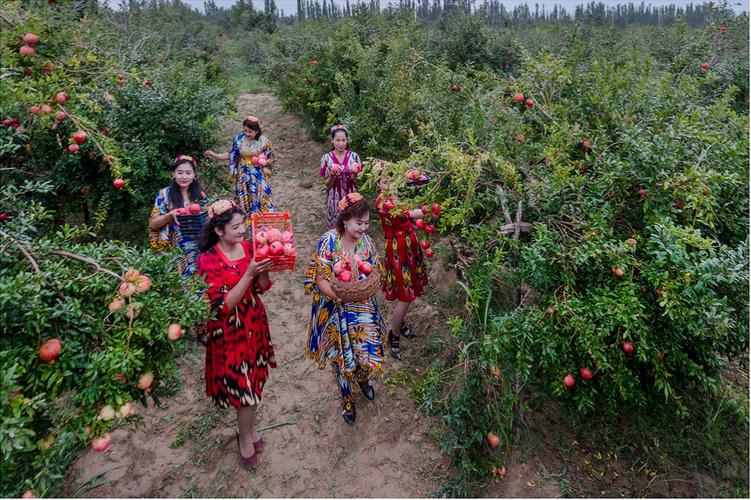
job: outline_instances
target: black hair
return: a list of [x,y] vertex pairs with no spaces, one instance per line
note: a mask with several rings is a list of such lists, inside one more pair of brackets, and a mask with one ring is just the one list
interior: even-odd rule
[[[171,208],[182,208],[184,204],[180,187],[174,178],[169,186],[169,202]],[[188,196],[191,203],[197,202],[203,199],[205,195],[203,188],[197,178],[195,178],[188,187]],[[196,166],[192,161],[181,159],[177,159],[172,166],[172,173],[181,165],[186,163],[191,165],[195,174],[196,170]]]
[[370,208],[367,200],[363,199],[357,201],[338,214],[335,225],[338,233],[340,236],[344,234],[344,222],[353,218],[362,216],[369,213]]
[[[350,148],[349,137],[348,131],[346,129],[342,128],[336,128],[331,131],[330,135],[332,140],[333,140],[337,132],[342,131],[344,132],[346,137],[347,137],[347,143],[345,147],[345,150]],[[335,148],[332,143],[331,146],[331,150],[332,152]]]
[[231,221],[235,214],[244,215],[242,210],[238,207],[234,207],[217,216],[215,219],[209,219],[204,227],[199,240],[199,250],[202,253],[207,251],[218,243],[219,237],[214,229],[224,230],[225,226]]
[[247,127],[251,130],[256,131],[255,140],[258,140],[262,134],[262,130],[258,121],[249,120],[245,118],[242,123],[243,127]]

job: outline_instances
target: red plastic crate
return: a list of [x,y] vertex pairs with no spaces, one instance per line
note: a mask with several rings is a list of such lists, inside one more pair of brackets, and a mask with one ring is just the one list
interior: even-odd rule
[[[255,236],[261,230],[266,230],[274,228],[281,232],[288,231],[294,234],[290,221],[290,215],[288,212],[280,213],[275,213],[256,214],[252,214],[252,232],[253,238],[252,242],[254,255],[256,255],[257,247]],[[272,266],[269,271],[283,271],[287,270],[294,271],[295,269],[296,254],[289,256],[269,256],[272,262]]]

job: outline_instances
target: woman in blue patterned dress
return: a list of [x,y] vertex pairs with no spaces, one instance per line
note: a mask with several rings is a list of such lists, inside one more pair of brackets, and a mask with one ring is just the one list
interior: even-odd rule
[[271,141],[262,133],[260,121],[256,116],[247,116],[243,121],[243,131],[234,138],[230,153],[216,153],[210,150],[204,152],[204,156],[217,160],[229,160],[229,170],[235,177],[235,191],[238,204],[245,214],[245,222],[249,232],[252,225],[251,214],[260,213],[274,212],[274,205],[271,197],[272,193],[267,181],[272,169],[274,161],[274,153]]
[[[381,369],[383,361],[383,340],[386,329],[375,297],[356,303],[342,303],[332,288],[335,271],[356,257],[374,267],[381,265],[374,244],[366,233],[369,222],[369,206],[359,193],[350,193],[340,201],[336,228],[325,233],[320,239],[310,262],[305,282],[306,293],[312,295],[312,307],[306,352],[308,357],[316,361],[322,370],[328,362],[332,365],[342,398],[342,416],[347,424],[354,425],[356,416],[351,380],[356,381],[367,400],[374,400],[375,392],[369,379],[370,374]],[[365,275],[358,270],[352,269],[352,279],[365,279]]]
[[190,277],[196,270],[196,260],[199,254],[197,239],[193,239],[181,234],[179,225],[176,215],[178,209],[187,207],[191,204],[196,203],[202,206],[206,203],[207,197],[196,177],[196,163],[194,157],[183,155],[177,157],[172,166],[173,182],[168,186],[159,190],[149,219],[150,241],[151,249],[159,251],[175,247],[183,253],[177,264],[177,268],[181,275]]

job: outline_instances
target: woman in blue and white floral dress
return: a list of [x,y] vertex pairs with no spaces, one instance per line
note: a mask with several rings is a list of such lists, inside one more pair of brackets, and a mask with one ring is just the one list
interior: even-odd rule
[[206,157],[218,160],[229,160],[229,170],[236,178],[235,189],[238,204],[245,216],[245,222],[249,231],[252,226],[252,214],[273,212],[275,208],[271,197],[272,193],[268,181],[275,159],[272,142],[262,132],[259,119],[254,116],[247,116],[243,121],[243,131],[234,138],[230,153],[219,154],[209,150],[204,153]]

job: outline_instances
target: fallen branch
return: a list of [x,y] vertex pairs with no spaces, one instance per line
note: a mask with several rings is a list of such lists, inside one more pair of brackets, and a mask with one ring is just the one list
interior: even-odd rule
[[298,422],[296,420],[292,420],[290,421],[277,423],[262,427],[258,428],[257,431],[258,432],[271,429],[274,428],[289,425],[294,425]]

